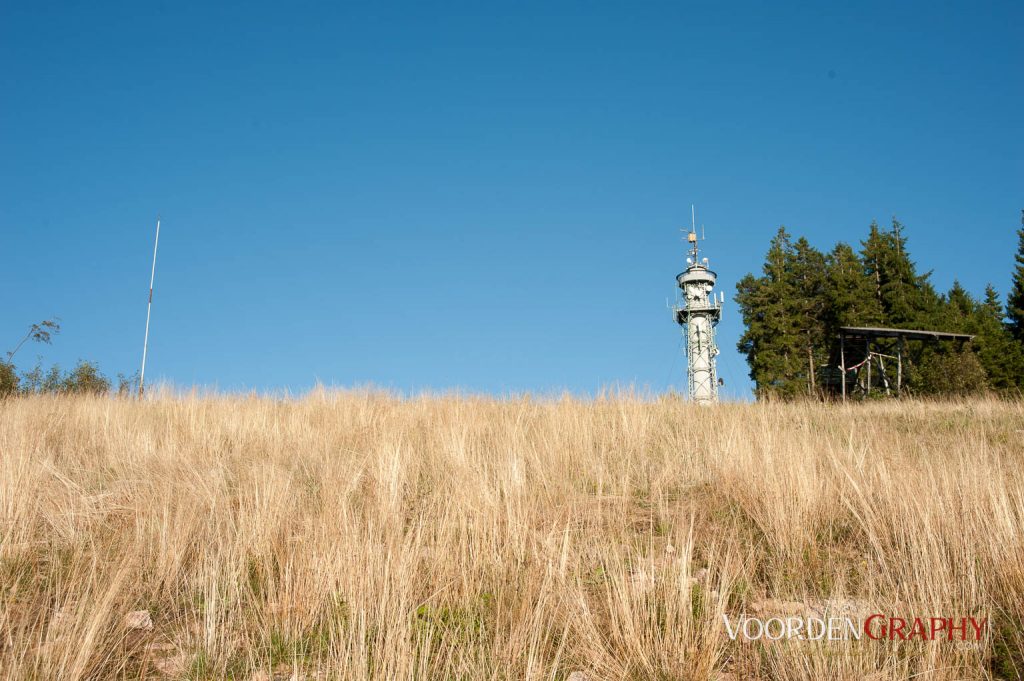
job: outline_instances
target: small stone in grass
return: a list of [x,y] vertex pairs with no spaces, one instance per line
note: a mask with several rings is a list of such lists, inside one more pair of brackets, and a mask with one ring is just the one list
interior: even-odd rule
[[153,624],[152,619],[148,610],[140,610],[127,613],[124,619],[124,624],[126,628],[134,630],[153,630]]

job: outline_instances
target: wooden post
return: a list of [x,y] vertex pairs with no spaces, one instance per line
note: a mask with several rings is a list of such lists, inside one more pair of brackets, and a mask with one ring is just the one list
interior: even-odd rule
[[840,358],[841,380],[841,390],[843,403],[846,401],[846,376],[845,353],[845,333],[840,330]]
[[885,368],[884,361],[884,357],[881,353],[878,360],[879,362],[880,374],[886,396],[890,396],[891,394],[890,385],[887,373]]
[[904,338],[901,334],[898,338],[897,353],[898,364],[897,371],[897,395],[902,396],[902,358],[904,346]]
[[867,369],[865,396],[869,396],[871,388],[871,362],[870,339],[866,337],[865,342]]

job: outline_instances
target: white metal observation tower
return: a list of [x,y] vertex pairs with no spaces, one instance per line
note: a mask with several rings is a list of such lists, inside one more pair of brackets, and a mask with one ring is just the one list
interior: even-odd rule
[[693,225],[687,237],[690,248],[686,269],[676,277],[677,283],[682,292],[682,300],[678,300],[673,309],[676,322],[683,327],[686,354],[689,398],[695,403],[707,405],[718,402],[718,380],[716,368],[716,358],[719,353],[715,337],[715,328],[721,317],[724,293],[717,299],[713,290],[716,280],[716,274],[708,268],[708,258],[699,259],[698,242],[694,215]]

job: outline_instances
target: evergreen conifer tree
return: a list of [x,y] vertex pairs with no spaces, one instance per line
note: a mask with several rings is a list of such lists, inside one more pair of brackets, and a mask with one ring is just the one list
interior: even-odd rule
[[887,326],[906,328],[929,325],[941,311],[941,300],[928,280],[931,272],[919,275],[907,249],[907,240],[903,233],[903,226],[894,218],[891,230],[884,231],[872,222],[867,240],[863,242],[862,255],[867,273],[875,285],[875,296],[883,311],[884,321]]
[[1018,245],[1015,257],[1015,264],[1010,292],[1007,298],[1007,314],[1010,329],[1013,335],[1020,343],[1024,345],[1024,210],[1022,210],[1021,220],[1022,226],[1018,231]]
[[880,326],[884,320],[880,301],[875,294],[872,278],[867,274],[864,263],[853,249],[847,243],[838,243],[826,257],[826,319],[829,335],[834,337],[839,326]]
[[796,292],[792,275],[794,249],[785,227],[780,227],[770,244],[761,276],[746,275],[738,284],[736,299],[746,326],[737,347],[747,358],[751,378],[755,383],[755,389],[759,398],[771,395],[787,397],[799,393],[803,386],[799,373],[805,359],[800,350],[800,339],[796,331],[796,321],[792,306]]
[[985,300],[976,306],[972,322],[967,331],[976,335],[973,344],[981,364],[986,371],[989,387],[1002,392],[1024,389],[1024,347],[1014,339],[1008,326],[1003,323],[1003,308],[997,292],[992,286],[988,285],[985,292]]
[[828,307],[825,256],[801,236],[795,243],[792,254],[790,272],[795,295],[792,301],[793,310],[804,366],[802,372],[808,395],[814,395],[817,390],[817,368],[827,361],[828,343],[826,336],[827,330],[825,314]]

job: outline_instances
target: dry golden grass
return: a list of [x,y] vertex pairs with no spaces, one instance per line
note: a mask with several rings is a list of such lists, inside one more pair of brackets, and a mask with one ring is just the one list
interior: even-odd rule
[[[154,397],[143,402],[103,398],[30,397],[0,401],[0,674],[9,679],[119,678],[564,679],[577,670],[594,679],[906,679],[1016,678],[1024,655],[1024,407],[1019,403],[880,403],[852,406],[741,404],[699,409],[675,400],[621,395],[593,401],[427,397],[402,400],[378,393],[318,391],[297,401],[236,397]],[[988,616],[992,626],[981,644],[884,641],[743,643],[727,638],[722,613],[739,614],[765,598],[806,603],[843,602],[895,615]],[[148,609],[153,629],[125,629],[125,614]]]

